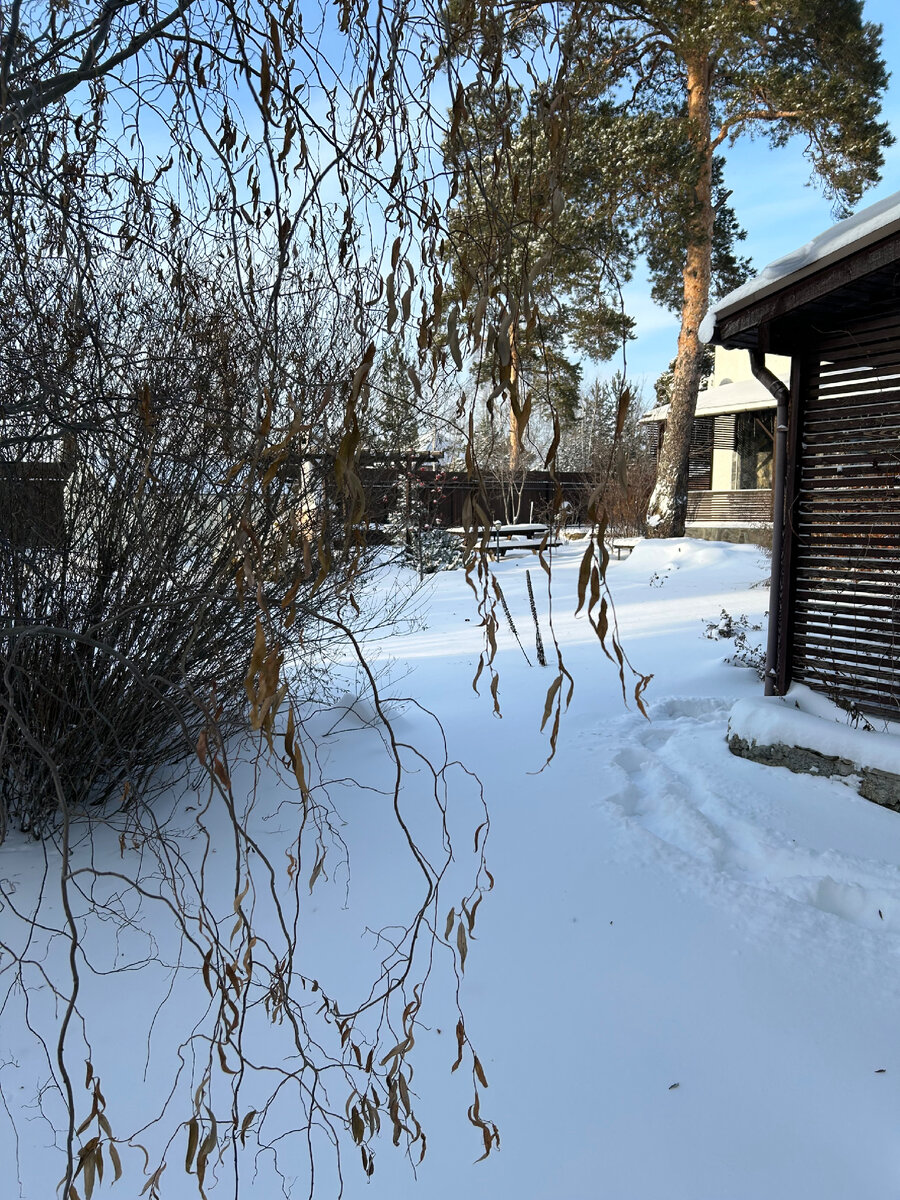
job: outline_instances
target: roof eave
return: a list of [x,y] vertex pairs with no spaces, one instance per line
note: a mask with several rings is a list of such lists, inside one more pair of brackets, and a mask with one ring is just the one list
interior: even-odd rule
[[806,264],[796,270],[761,287],[750,294],[716,311],[714,329],[708,344],[732,348],[756,348],[758,344],[758,325],[744,328],[730,334],[726,326],[743,313],[762,305],[768,300],[818,275],[825,275],[846,260],[864,255],[866,250],[896,238],[900,233],[900,217],[874,230],[822,257]]

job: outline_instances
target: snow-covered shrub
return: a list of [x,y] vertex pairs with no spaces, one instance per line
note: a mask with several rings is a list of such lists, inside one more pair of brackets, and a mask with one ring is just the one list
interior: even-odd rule
[[[366,588],[370,564],[348,451],[341,493],[327,425],[343,418],[316,407],[317,425],[298,419],[305,387],[318,407],[323,393],[299,338],[316,332],[313,319],[303,320],[292,348],[304,374],[288,395],[260,388],[263,353],[252,359],[252,330],[226,330],[225,283],[199,290],[203,304],[163,286],[145,294],[143,276],[120,291],[148,311],[98,313],[92,335],[70,356],[65,324],[13,321],[0,303],[0,345],[6,320],[7,351],[0,358],[0,482],[13,503],[0,507],[0,831],[16,849],[17,871],[0,873],[0,1018],[28,1069],[27,1118],[45,1128],[35,1160],[60,1150],[52,1171],[59,1195],[89,1197],[104,1168],[126,1174],[126,1195],[156,1197],[172,1147],[199,1185],[227,1162],[234,1196],[276,1144],[294,1173],[318,1178],[317,1161],[347,1144],[370,1174],[379,1127],[413,1157],[426,1145],[409,1092],[421,1006],[439,942],[458,973],[489,876],[483,871],[484,819],[475,843],[474,878],[450,838],[446,820],[451,763],[437,756],[412,833],[400,808],[408,751],[391,733],[392,707],[357,638],[395,615],[393,574]],[[390,952],[377,931],[366,967],[354,936],[347,944],[354,968],[346,977],[330,952],[313,973],[305,931],[318,905],[308,895],[349,877],[351,835],[336,799],[343,788],[386,799],[378,833],[391,838],[391,874],[410,868],[388,920]],[[374,761],[363,753],[353,778],[334,779],[318,748],[341,727],[322,713],[355,656],[361,681],[352,713],[377,744]],[[134,1050],[157,1078],[138,1122],[123,1101],[121,1059]],[[57,481],[55,520],[36,520],[21,480],[43,474]],[[137,990],[148,1008],[122,1039],[108,1034],[109,1014],[126,1013]],[[4,1109],[18,1145],[26,1146],[19,1104]],[[473,1055],[455,997],[459,1062]],[[26,361],[46,377],[10,379],[10,364]],[[337,374],[330,336],[320,366],[327,379]],[[499,1139],[493,1125],[479,1117],[478,1131],[490,1149]],[[424,810],[431,798],[434,836],[424,853],[415,839],[430,836]],[[439,533],[428,553],[444,559],[448,535]],[[46,401],[60,392],[66,401],[60,418]],[[291,329],[283,311],[279,336],[287,342]]]
[[748,636],[763,629],[762,623],[752,623],[745,613],[734,617],[723,608],[718,621],[707,622],[705,636],[712,640],[728,640],[733,642],[734,651],[724,660],[733,665],[753,668],[761,680],[765,678],[766,647],[764,642]]
[[410,550],[423,575],[438,571],[455,569],[462,565],[462,542],[460,538],[441,528],[434,528],[417,532],[414,536],[414,545]]

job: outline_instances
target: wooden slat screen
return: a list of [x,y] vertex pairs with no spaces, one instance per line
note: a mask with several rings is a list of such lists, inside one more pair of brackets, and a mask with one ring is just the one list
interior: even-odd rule
[[726,452],[733,451],[735,446],[735,430],[736,418],[734,413],[718,415],[714,418],[714,449]]
[[710,489],[712,480],[712,456],[714,432],[714,417],[699,417],[692,421],[689,462],[689,474],[687,487],[689,491]]
[[819,344],[808,387],[799,467],[792,659],[793,677],[827,694],[841,704],[854,703],[862,712],[900,720],[900,391],[900,316],[891,313],[828,335]]
[[771,489],[740,490],[692,492],[688,499],[686,518],[688,522],[732,522],[739,521],[762,525],[772,520],[773,493]]

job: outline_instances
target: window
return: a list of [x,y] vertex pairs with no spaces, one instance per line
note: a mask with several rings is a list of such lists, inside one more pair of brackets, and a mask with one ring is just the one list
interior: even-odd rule
[[758,412],[745,412],[736,414],[735,427],[735,450],[733,465],[732,487],[736,490],[768,488],[772,486],[773,468],[774,426],[775,414],[773,410]]

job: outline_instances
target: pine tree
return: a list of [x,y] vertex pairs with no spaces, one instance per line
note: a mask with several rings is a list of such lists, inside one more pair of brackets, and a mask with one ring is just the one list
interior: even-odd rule
[[[580,398],[576,419],[564,430],[559,449],[557,466],[562,470],[583,472],[591,477],[590,489],[602,487],[609,532],[625,536],[644,533],[644,515],[652,484],[654,469],[654,427],[641,424],[640,420],[644,407],[638,396],[633,395],[623,376],[619,372],[610,379],[593,381]],[[623,393],[630,399],[623,412]]]
[[[878,116],[887,76],[880,53],[881,28],[863,20],[861,0],[598,0],[572,5],[562,42],[580,62],[582,93],[601,97],[596,109],[609,117],[594,125],[593,155],[620,164],[619,204],[628,210],[652,272],[655,298],[681,311],[681,323],[666,436],[647,519],[657,536],[683,535],[689,441],[704,357],[698,329],[712,294],[726,292],[740,280],[747,267],[734,253],[741,233],[727,203],[722,152],[743,135],[764,135],[774,147],[783,147],[795,134],[803,137],[812,173],[842,215],[878,177],[883,147],[893,140]],[[618,81],[616,112],[609,112],[610,72]]]
[[408,371],[410,363],[401,339],[393,339],[385,349],[370,389],[371,410],[367,424],[367,448],[374,453],[397,460],[417,450],[420,431],[415,393]]
[[448,251],[452,267],[452,285],[444,294],[444,304],[455,307],[454,322],[467,325],[476,354],[474,385],[486,395],[490,418],[499,399],[509,404],[509,467],[514,473],[524,462],[524,436],[533,412],[539,409],[562,424],[575,416],[581,373],[578,354],[595,359],[610,358],[632,327],[620,306],[617,288],[630,272],[632,256],[629,238],[618,220],[613,193],[600,176],[599,165],[585,153],[584,119],[576,112],[565,113],[566,93],[545,82],[528,93],[523,88],[482,86],[460,94],[444,153],[457,181],[458,190],[450,216]]

